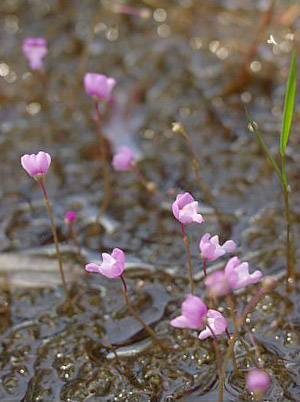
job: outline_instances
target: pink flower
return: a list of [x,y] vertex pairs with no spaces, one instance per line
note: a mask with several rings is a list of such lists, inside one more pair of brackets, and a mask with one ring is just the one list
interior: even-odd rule
[[239,289],[248,285],[253,284],[259,282],[263,275],[261,271],[257,270],[253,274],[249,274],[249,265],[246,261],[240,264],[239,257],[232,257],[228,262],[225,268],[225,274],[226,278],[232,289]]
[[75,211],[71,210],[66,213],[64,218],[66,225],[71,225],[76,219],[76,215]]
[[25,56],[28,60],[30,65],[31,70],[41,70],[43,67],[43,63],[42,59],[46,56],[48,52],[47,47],[47,42],[45,38],[26,38],[23,42],[22,49]]
[[252,392],[257,395],[261,395],[269,388],[271,381],[270,375],[265,371],[260,369],[252,369],[246,376],[246,387],[249,392]]
[[182,314],[176,318],[171,321],[171,325],[177,328],[181,328],[200,329],[203,325],[203,320],[207,312],[207,308],[204,302],[198,297],[191,294],[188,294],[185,300],[182,304]]
[[128,147],[124,146],[120,148],[120,149],[113,157],[112,163],[113,167],[116,171],[128,171],[131,169],[135,159],[134,153]]
[[116,83],[115,79],[101,74],[91,73],[86,73],[84,77],[84,85],[86,93],[90,96],[95,97],[99,100],[109,100],[111,92]]
[[47,173],[51,163],[51,158],[49,154],[42,151],[41,150],[38,154],[24,155],[21,158],[21,164],[25,171],[32,177],[37,180],[40,180],[44,178],[44,177]]
[[[223,315],[218,311],[217,310],[209,309],[206,316],[207,322],[209,326],[207,326],[205,330],[201,331],[200,336],[199,334],[199,339],[203,340],[210,336],[213,336],[212,332],[213,330],[214,335],[218,335],[224,332],[225,332],[227,326],[227,322]],[[212,331],[210,329],[211,327]]]
[[177,220],[183,224],[188,224],[192,222],[196,222],[200,224],[204,222],[202,215],[198,213],[198,202],[194,200],[191,194],[187,192],[183,194],[178,194],[172,206],[172,210],[174,215]]
[[207,259],[209,261],[213,261],[227,253],[231,253],[232,252],[236,249],[236,245],[234,241],[232,240],[227,241],[221,246],[219,243],[219,237],[220,236],[216,235],[212,237],[209,233],[205,233],[202,237],[199,244],[199,247],[203,258]]
[[87,264],[85,267],[85,271],[89,272],[101,274],[111,279],[116,278],[121,276],[124,270],[125,266],[125,255],[123,251],[118,248],[114,248],[111,255],[107,253],[102,253],[102,257],[103,261],[101,265],[98,265],[94,263]]
[[219,270],[212,273],[206,277],[205,282],[206,288],[207,286],[209,296],[214,298],[215,297],[219,297],[224,296],[230,293],[231,292],[231,288],[224,271]]

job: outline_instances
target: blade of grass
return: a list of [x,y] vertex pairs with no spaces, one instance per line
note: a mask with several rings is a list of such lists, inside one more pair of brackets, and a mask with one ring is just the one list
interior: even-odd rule
[[252,118],[246,106],[245,107],[245,111],[249,122],[255,134],[257,139],[261,145],[268,159],[279,178],[282,183],[282,179],[283,181],[282,175],[280,169],[277,164],[270,152],[265,142],[262,137],[262,136],[260,132],[257,128],[256,124]]
[[295,94],[296,86],[296,51],[293,51],[292,57],[290,66],[288,79],[286,89],[284,107],[282,124],[280,140],[280,152],[282,156],[284,155],[288,140],[292,121]]

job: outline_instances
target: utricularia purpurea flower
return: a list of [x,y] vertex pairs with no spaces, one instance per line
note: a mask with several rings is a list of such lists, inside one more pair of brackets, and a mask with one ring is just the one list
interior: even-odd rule
[[47,55],[48,51],[47,44],[47,40],[44,38],[26,38],[23,42],[22,49],[25,56],[29,62],[30,68],[33,70],[41,70],[43,67],[43,58]]
[[36,180],[40,186],[44,197],[44,201],[46,206],[49,219],[53,236],[59,268],[64,290],[69,299],[69,294],[65,278],[63,267],[62,260],[60,252],[58,238],[56,228],[52,211],[45,184],[45,177],[48,172],[51,162],[51,157],[47,152],[41,151],[36,154],[26,154],[21,157],[21,164],[23,168],[28,174],[28,175]]

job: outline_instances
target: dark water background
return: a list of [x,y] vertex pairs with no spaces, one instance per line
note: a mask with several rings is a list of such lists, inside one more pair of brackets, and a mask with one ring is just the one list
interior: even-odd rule
[[[211,340],[199,342],[196,332],[176,330],[168,325],[188,290],[185,266],[186,258],[179,225],[173,218],[168,205],[145,191],[134,173],[110,173],[113,197],[97,231],[93,224],[103,195],[103,187],[92,103],[84,92],[82,78],[86,71],[104,73],[116,78],[115,103],[106,117],[104,129],[113,149],[120,145],[130,145],[139,156],[141,168],[149,179],[154,181],[170,204],[178,191],[190,191],[200,202],[206,226],[189,225],[188,232],[192,245],[192,256],[198,295],[204,293],[197,245],[201,234],[221,232],[213,211],[205,201],[196,183],[189,151],[184,139],[170,130],[172,121],[181,121],[190,134],[200,161],[202,180],[212,193],[233,238],[238,243],[238,255],[266,274],[278,274],[282,279],[278,288],[262,300],[247,322],[247,327],[256,340],[261,360],[272,374],[272,385],[266,397],[269,401],[298,401],[300,397],[300,332],[298,287],[293,294],[285,294],[285,229],[280,185],[247,125],[242,103],[247,103],[275,157],[279,156],[279,136],[285,85],[293,42],[299,43],[299,18],[286,26],[286,11],[298,2],[282,1],[276,5],[271,24],[263,30],[245,82],[233,93],[227,90],[236,79],[268,4],[264,1],[150,0],[123,4],[148,9],[148,18],[120,14],[111,1],[1,0],[0,5],[0,197],[0,269],[1,277],[0,310],[1,318],[0,397],[2,401],[216,401],[217,371]],[[170,348],[162,351],[153,346],[139,326],[128,314],[123,304],[120,283],[84,273],[82,261],[69,240],[63,217],[68,209],[75,209],[78,216],[77,229],[85,261],[98,261],[102,251],[118,247],[124,249],[129,263],[126,273],[133,304],[147,322],[153,326],[159,335],[169,340]],[[22,154],[42,150],[50,153],[53,160],[47,180],[75,310],[71,317],[65,312],[51,233],[39,187],[22,170],[19,160]],[[298,94],[287,160],[292,191],[291,198],[295,242],[299,261],[300,177],[300,111]],[[29,36],[44,36],[50,43],[43,76],[30,72],[21,51],[22,40]],[[227,401],[253,400],[244,390],[244,374],[251,365],[243,349],[237,344],[235,353],[242,373],[234,378],[230,365],[225,385]],[[238,296],[238,309],[242,307],[256,289]],[[121,349],[118,361],[110,349],[110,343]],[[137,290],[140,279],[146,283],[142,290]]]

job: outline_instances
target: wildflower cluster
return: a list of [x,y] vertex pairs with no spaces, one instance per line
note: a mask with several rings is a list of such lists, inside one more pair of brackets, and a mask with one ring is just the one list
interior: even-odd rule
[[[208,338],[212,338],[218,367],[219,383],[219,401],[223,401],[223,390],[228,361],[231,356],[235,362],[234,349],[235,342],[239,340],[255,367],[248,372],[245,378],[247,390],[260,398],[270,385],[271,379],[269,374],[252,353],[245,345],[243,328],[247,315],[256,305],[259,300],[277,284],[272,278],[265,278],[262,282],[263,273],[257,270],[250,274],[248,262],[241,262],[237,256],[230,257],[222,270],[208,269],[207,264],[236,251],[236,243],[230,239],[221,244],[219,236],[208,233],[204,233],[199,241],[199,250],[206,291],[206,297],[200,298],[196,293],[194,284],[192,263],[189,240],[186,230],[186,226],[193,223],[200,225],[204,224],[204,218],[199,212],[199,204],[190,193],[186,192],[177,195],[171,209],[176,220],[180,223],[184,244],[186,248],[189,285],[189,290],[181,306],[181,313],[170,320],[170,326],[179,329],[185,328],[199,331],[198,338],[202,341]],[[106,148],[106,138],[102,130],[104,114],[100,111],[115,101],[112,92],[116,84],[115,79],[106,75],[87,72],[84,77],[83,83],[86,92],[93,100],[96,112],[97,128],[100,142],[102,171],[105,184],[105,195],[102,207],[98,216],[102,214],[108,204],[109,194],[109,182],[107,162],[110,158],[113,169],[118,172],[126,172],[135,170],[141,182],[149,192],[159,194],[154,183],[147,181],[144,174],[138,166],[137,159],[133,151],[125,145],[121,146],[114,155],[109,155]],[[85,264],[85,272],[100,274],[110,279],[121,279],[124,301],[129,311],[147,332],[156,344],[163,348],[163,340],[159,338],[152,328],[140,317],[131,304],[127,289],[125,277],[125,252],[119,248],[114,248],[111,253],[102,252],[102,260],[100,264],[92,262]],[[65,292],[68,298],[70,297],[64,274],[57,235],[52,212],[45,185],[45,177],[51,165],[51,158],[48,153],[41,151],[35,154],[21,156],[21,165],[31,178],[37,181],[41,188],[49,217],[57,255],[59,268]],[[46,39],[40,38],[26,38],[23,44],[23,50],[32,70],[43,70],[43,59],[48,52]],[[247,286],[258,284],[261,280],[262,285],[237,317],[236,310],[235,292]],[[71,210],[65,214],[64,220],[80,257],[81,252],[75,229],[76,212]],[[222,358],[217,337],[226,335],[227,347],[226,355]],[[188,137],[182,126],[176,123],[172,129]],[[227,308],[220,308],[226,299]],[[230,319],[226,313],[230,311]],[[196,156],[193,161],[197,164]]]

